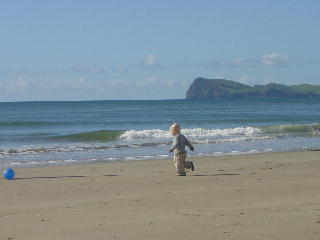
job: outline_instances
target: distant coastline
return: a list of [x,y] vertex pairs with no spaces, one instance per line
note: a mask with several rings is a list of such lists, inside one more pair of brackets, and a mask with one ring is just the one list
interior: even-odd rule
[[223,79],[208,79],[199,77],[195,79],[186,93],[186,99],[221,99],[264,98],[301,98],[316,97],[320,97],[320,85],[301,84],[288,86],[282,84],[272,83],[264,85],[259,85],[251,86],[237,82],[229,80]]

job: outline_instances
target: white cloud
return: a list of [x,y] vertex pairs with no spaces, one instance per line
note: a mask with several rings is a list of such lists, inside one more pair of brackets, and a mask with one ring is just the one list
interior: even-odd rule
[[22,77],[18,77],[15,81],[15,85],[19,88],[23,88],[27,87],[30,82],[32,82],[32,80],[27,78]]
[[70,78],[32,78],[20,77],[16,77],[16,78],[0,83],[0,90],[11,92],[24,91],[31,89],[48,89],[52,88],[57,89],[63,88],[74,89],[94,89],[97,87],[94,83],[89,81],[86,77]]
[[128,73],[129,71],[129,69],[125,67],[119,66],[121,67],[117,67],[115,70],[116,73]]
[[275,53],[269,53],[271,54],[267,54],[260,56],[262,57],[247,59],[239,59],[230,60],[222,61],[224,60],[214,61],[206,65],[207,67],[218,68],[256,68],[277,67],[287,67],[291,65],[299,63],[297,59],[290,56],[291,55]]
[[20,68],[12,69],[0,69],[0,72],[8,73],[10,76],[15,77],[20,75],[24,75],[33,76],[42,75],[47,74],[45,75],[52,74],[68,74],[72,73],[91,74],[98,74],[105,73],[107,72],[105,68],[97,66],[93,66],[77,65],[75,66],[63,68],[40,69],[23,68],[19,69]]
[[112,87],[125,87],[134,85],[132,83],[132,82],[129,81],[124,79],[114,79],[112,80],[107,80],[105,81],[105,85]]
[[251,85],[252,85],[253,82],[252,81],[249,77],[248,75],[240,75],[242,76],[238,77],[238,81],[244,84]]
[[71,68],[71,71],[81,73],[105,73],[106,71],[103,67],[95,66],[75,66]]
[[139,86],[146,86],[151,85],[169,87],[167,88],[176,87],[184,87],[188,85],[188,83],[183,81],[178,81],[175,79],[170,79],[172,78],[166,79],[162,79],[155,77],[148,77],[142,80],[137,82]]
[[154,66],[158,65],[158,59],[159,59],[158,55],[150,54],[148,55],[147,55],[143,62],[144,65],[147,66]]
[[[246,75],[242,75],[235,79],[235,80],[244,84],[252,86],[257,85],[265,85],[271,83],[275,83],[275,82],[279,83],[279,80],[277,80],[273,78],[269,77],[257,78],[253,79],[250,76],[245,74]],[[289,85],[290,85],[290,83],[286,83]],[[282,84],[286,84],[284,83],[282,82]]]
[[146,84],[150,84],[157,83],[158,79],[155,77],[148,77],[144,79],[144,81]]
[[274,67],[272,66],[278,67],[282,67],[286,66],[292,62],[290,56],[288,55],[284,55],[277,53],[270,53],[272,54],[267,54],[262,56],[260,60],[261,67],[262,66],[267,66]]
[[145,56],[144,60],[138,64],[139,67],[150,68],[161,68],[161,65],[159,61],[159,56],[155,54],[147,54],[149,55]]
[[28,87],[34,80],[30,78],[20,77],[16,77],[8,81],[4,81],[3,83],[0,83],[0,90],[5,91],[11,92],[15,92],[22,91],[28,88]]
[[[274,83],[276,82],[278,83],[280,82],[274,79],[269,77],[266,77],[262,79],[260,84],[267,85],[265,84]],[[284,84],[283,82],[282,84]]]
[[186,81],[178,81],[175,79],[167,78],[169,79],[163,79],[152,76],[139,80],[133,81],[131,81],[123,79],[117,79],[109,81],[106,81],[105,84],[112,87],[158,87],[158,86],[171,88],[172,87],[185,87],[189,85],[190,83]]
[[48,86],[46,87],[61,88],[82,89],[89,89],[96,88],[96,85],[88,80],[88,79],[84,77],[81,77],[77,78],[49,78],[45,79],[42,81],[42,85],[43,87]]

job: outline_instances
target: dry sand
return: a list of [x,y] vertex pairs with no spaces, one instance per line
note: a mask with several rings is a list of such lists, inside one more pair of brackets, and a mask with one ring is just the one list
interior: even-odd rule
[[287,240],[320,240],[320,152],[292,152],[200,158],[194,159],[196,170],[183,177],[176,176],[172,160],[163,160],[105,163],[56,167],[23,168],[15,169],[17,179],[10,181],[0,179],[0,239],[42,240],[73,239],[173,239],[226,239],[249,240],[254,239]]

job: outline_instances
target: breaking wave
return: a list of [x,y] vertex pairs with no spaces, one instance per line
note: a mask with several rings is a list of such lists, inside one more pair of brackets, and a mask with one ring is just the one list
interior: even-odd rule
[[[157,147],[171,144],[172,136],[168,131],[159,129],[150,129],[146,130],[103,130],[56,136],[49,136],[45,137],[50,141],[49,145],[44,144],[43,146],[35,147],[28,146],[21,148],[16,148],[0,149],[0,156],[17,155],[30,155],[46,153],[76,152],[81,151],[92,151],[135,148],[144,147]],[[243,127],[220,129],[205,129],[199,128],[187,129],[183,129],[182,132],[194,144],[213,144],[239,142],[252,141],[259,141],[291,136],[316,137],[320,137],[320,124],[298,124],[278,125],[258,127]]]
[[316,123],[312,124],[295,124],[275,125],[262,127],[260,128],[263,133],[268,134],[284,135],[303,136],[307,136],[305,137],[312,136],[319,136],[320,134],[320,125],[319,123]]
[[[238,128],[220,129],[204,129],[200,128],[188,129],[182,129],[182,133],[188,137],[195,138],[201,138],[199,139],[210,137],[218,137],[241,136],[252,136],[261,132],[261,130],[257,128],[249,127],[236,127]],[[159,139],[167,139],[172,138],[171,134],[167,131],[158,129],[152,129],[150,130],[133,130],[127,131],[120,135],[120,139],[128,140],[141,139],[152,139],[150,138]]]

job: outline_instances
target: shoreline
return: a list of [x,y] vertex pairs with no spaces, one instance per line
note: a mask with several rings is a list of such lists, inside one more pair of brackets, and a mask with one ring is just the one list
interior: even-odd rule
[[[173,156],[168,156],[170,157],[142,159],[126,160],[121,159],[117,160],[101,160],[89,162],[84,162],[86,161],[80,162],[67,164],[47,165],[23,166],[9,167],[16,169],[39,169],[46,168],[50,169],[55,168],[63,168],[65,167],[70,168],[83,167],[85,166],[90,167],[107,165],[112,164],[148,163],[157,162],[168,162],[173,163]],[[207,160],[209,159],[216,160],[224,159],[229,157],[234,158],[240,157],[241,158],[256,156],[265,155],[271,155],[269,156],[280,154],[289,154],[309,152],[319,152],[320,156],[320,148],[318,149],[295,150],[281,151],[265,151],[257,152],[259,151],[249,152],[240,152],[232,153],[234,152],[227,153],[223,153],[215,155],[188,155],[186,161],[201,161],[202,159]],[[0,170],[4,170],[3,166]]]
[[320,153],[316,151],[301,151],[297,152],[268,153],[211,157],[188,158],[195,161],[195,172],[188,172],[186,177],[177,177],[172,160],[155,160],[103,163],[80,165],[18,168],[16,172],[17,180],[0,179],[0,221],[0,239],[48,240],[61,239],[163,239],[230,239],[245,240],[249,239],[296,240],[314,240],[320,238],[320,196],[319,183]]
[[[117,158],[110,160],[109,158],[98,160],[89,160],[91,161],[83,160],[74,160],[72,161],[68,160],[63,163],[59,164],[40,163],[40,164],[36,163],[33,165],[29,165],[30,163],[26,164],[26,165],[18,163],[8,164],[0,164],[0,170],[3,170],[7,168],[14,168],[18,169],[25,168],[33,168],[52,167],[75,166],[81,165],[102,164],[118,163],[127,162],[137,162],[154,161],[169,160],[173,158],[173,156],[167,156],[164,155],[160,156],[147,156],[127,157],[116,159]],[[320,151],[320,148],[315,148],[309,147],[311,148],[307,148],[283,151],[272,151],[272,149],[257,150],[253,150],[241,152],[242,151],[220,152],[216,152],[213,154],[208,154],[202,153],[195,155],[188,155],[187,159],[209,158],[213,158],[229,156],[235,156],[252,155],[280,153],[301,152],[316,151]],[[46,160],[49,162],[52,160]]]

